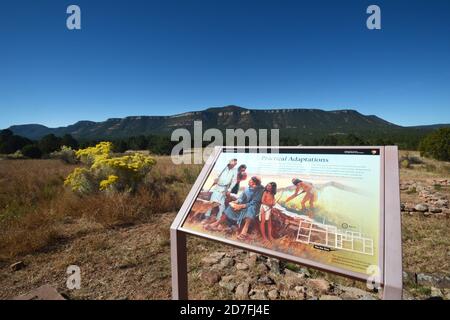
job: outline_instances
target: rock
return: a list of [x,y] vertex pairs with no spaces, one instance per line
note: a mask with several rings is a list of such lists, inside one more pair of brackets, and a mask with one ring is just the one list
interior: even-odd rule
[[416,274],[416,283],[421,286],[431,286],[437,283],[437,279],[434,277],[433,276],[421,273],[417,273],[419,274]]
[[405,205],[404,211],[409,212],[413,212],[414,210],[414,206],[412,205],[413,204],[407,203]]
[[12,299],[15,300],[65,300],[65,298],[53,287],[49,285],[44,285],[32,291],[31,291],[27,294],[18,296]]
[[307,289],[306,291],[306,287],[302,286],[296,286],[295,285],[294,290],[301,293],[306,293]]
[[218,263],[219,264],[214,264],[210,269],[210,270],[215,271],[223,271],[225,268],[222,264]]
[[358,288],[341,286],[340,285],[339,289],[344,292],[340,295],[342,299],[347,300],[353,300],[361,298],[370,294],[366,291]]
[[274,300],[278,299],[279,295],[279,294],[278,290],[274,289],[272,291],[271,289],[268,293],[268,297],[270,300]]
[[337,296],[329,295],[323,295],[319,297],[319,300],[341,300],[343,299]]
[[440,208],[434,207],[430,207],[429,210],[429,212],[434,213],[441,213],[442,211],[442,209]]
[[234,265],[234,259],[227,257],[226,257],[221,260],[220,265],[224,267],[224,268],[231,267]]
[[410,279],[408,278],[410,278],[408,273],[404,271],[402,273],[403,281],[406,282]]
[[450,288],[450,278],[449,276],[441,275],[442,276],[436,275],[432,275],[420,273],[416,274],[416,283],[421,286],[432,287],[440,288],[441,289],[445,289]]
[[413,208],[417,211],[420,212],[424,212],[428,211],[428,206],[426,204],[420,203],[422,204],[418,204]]
[[439,199],[441,200],[437,200],[434,204],[435,206],[440,207],[448,207],[449,201],[445,199]]
[[249,297],[249,284],[247,283],[242,283],[238,285],[235,292],[235,298],[239,300],[247,300]]
[[204,271],[206,272],[202,272],[201,277],[202,280],[209,284],[214,284],[220,281],[221,277],[221,276],[218,272],[214,271]]
[[219,281],[219,286],[220,286],[228,290],[229,291],[233,291],[236,286],[235,282],[233,281],[235,278],[235,276],[231,275],[227,276],[223,276],[220,282]]
[[245,263],[237,263],[236,265],[236,269],[239,270],[247,270],[249,269],[249,265]]
[[222,281],[229,282],[235,279],[235,276],[233,275],[227,275],[222,277]]
[[257,274],[261,275],[267,272],[267,266],[263,263],[258,263],[256,266],[256,270]]
[[403,289],[402,292],[403,290],[402,295],[402,300],[415,300],[414,296],[409,292],[407,290]]
[[431,292],[430,296],[433,298],[443,298],[444,296],[441,290],[437,288],[433,287],[431,287]]
[[276,274],[280,274],[280,264],[278,259],[273,258],[269,258],[266,264],[270,271]]
[[323,279],[308,279],[307,284],[310,287],[314,290],[319,292],[321,293],[325,293],[329,291],[330,287],[330,286],[329,282]]
[[15,263],[14,262],[11,266],[10,264],[10,269],[13,271],[18,271],[22,269],[26,266],[24,262],[23,261],[19,261]]
[[223,258],[225,255],[225,253],[223,252],[213,252],[215,253],[211,253],[209,256],[212,258],[219,259],[219,260]]
[[260,283],[268,285],[274,284],[273,278],[272,280],[269,276],[265,275],[260,277],[259,277],[257,281]]
[[303,274],[305,277],[309,277],[311,276],[310,273],[307,268],[303,268],[303,266],[299,271],[299,273]]
[[223,281],[219,282],[219,285],[223,288],[231,292],[233,291],[236,285],[234,284],[236,283],[230,282],[221,282]]
[[299,273],[293,271],[289,269],[284,269],[284,273],[285,277],[295,277],[299,276]]
[[305,275],[303,274],[299,274],[288,269],[285,269],[284,272],[285,273],[284,280],[285,285],[286,283],[287,288],[292,288],[296,286],[297,285],[303,285],[305,282]]
[[256,289],[252,289],[250,293],[250,298],[253,300],[267,300],[267,298],[266,291],[264,290]]
[[219,258],[208,256],[210,257],[206,257],[201,260],[201,261],[204,265],[209,266],[219,263],[221,258]]
[[441,278],[440,276],[438,283],[437,282],[437,287],[443,289],[449,289],[450,287],[450,276],[442,276]]
[[295,290],[289,290],[287,294],[289,298],[293,299],[304,300],[305,298],[305,294],[301,292],[299,292]]
[[213,265],[219,263],[221,260],[225,255],[225,253],[223,252],[213,252],[215,253],[211,253],[208,257],[203,258],[201,261],[204,265]]
[[248,266],[253,268],[256,264],[257,260],[257,255],[253,253],[254,254],[250,254],[248,258],[245,261],[245,262]]
[[357,299],[360,300],[379,300],[377,299],[372,295],[368,294],[367,294],[366,295],[359,298]]

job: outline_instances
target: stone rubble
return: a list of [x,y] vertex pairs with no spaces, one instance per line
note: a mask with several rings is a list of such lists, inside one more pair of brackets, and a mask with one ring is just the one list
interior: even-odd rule
[[407,202],[401,203],[401,209],[402,213],[407,213],[411,215],[421,213],[425,216],[448,217],[450,216],[449,198],[439,190],[443,187],[447,187],[450,185],[450,181],[446,179],[431,179],[424,182],[420,181],[403,181],[400,185],[400,190],[408,194],[417,194],[417,202],[413,203]]
[[301,268],[295,271],[289,269],[277,259],[253,253],[247,253],[242,250],[230,249],[230,253],[212,253],[201,260],[203,271],[200,272],[200,279],[210,285],[217,285],[229,292],[231,296],[238,300],[258,300],[295,299],[299,300],[310,299],[314,300],[373,299],[379,299],[376,293],[355,288],[340,286],[318,277],[312,277],[307,268]]

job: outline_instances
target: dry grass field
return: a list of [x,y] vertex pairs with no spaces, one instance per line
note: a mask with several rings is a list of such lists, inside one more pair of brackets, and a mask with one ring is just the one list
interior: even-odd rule
[[[422,214],[417,213],[415,214],[402,214],[403,263],[405,271],[413,273],[426,273],[450,275],[450,222],[448,214],[429,217],[426,217]],[[433,180],[437,179],[450,181],[450,163],[433,160],[420,157],[419,152],[411,152],[401,151],[400,156],[414,158],[409,168],[400,168],[401,183],[413,182],[421,185],[430,187],[432,191],[441,194],[450,200],[450,186],[446,186],[438,184],[434,184]],[[413,187],[411,190],[401,190],[401,199],[402,203],[420,203],[424,201],[420,199],[420,192]]]
[[[0,160],[0,298],[10,298],[47,283],[54,285],[72,299],[170,299],[170,257],[169,226],[200,170],[201,166],[173,165],[169,157],[158,157],[156,165],[139,190],[134,194],[116,194],[112,196],[100,193],[81,197],[62,185],[64,178],[76,167],[57,160]],[[450,275],[450,225],[448,215],[426,217],[420,214],[402,214],[404,270],[409,273],[425,273]],[[204,285],[198,280],[201,269],[200,260],[209,252],[226,249],[222,246],[194,238],[189,241],[190,278],[198,284],[191,298],[232,298],[221,287]],[[415,153],[401,152],[402,156],[418,159],[401,169],[401,181],[416,181],[428,185],[432,179],[450,179],[450,164],[421,158]],[[68,292],[65,286],[67,265],[75,264],[82,267],[83,288]],[[412,296],[425,297],[429,290],[404,282]],[[417,193],[402,190],[402,202],[419,202]],[[12,272],[9,265],[17,261],[24,261],[25,267],[21,270]],[[450,196],[448,187],[435,187],[439,192]]]
[[147,221],[153,214],[175,211],[180,207],[186,195],[200,170],[200,166],[173,166],[169,157],[162,157],[157,159],[157,164],[146,180],[144,185],[134,194],[119,193],[112,196],[101,193],[81,197],[73,193],[70,189],[63,186],[64,179],[76,167],[57,160],[0,160],[0,231],[0,260],[7,261],[21,255],[34,252],[59,242],[65,235],[64,225],[71,221],[81,218],[100,224],[103,228],[108,228],[138,223]]

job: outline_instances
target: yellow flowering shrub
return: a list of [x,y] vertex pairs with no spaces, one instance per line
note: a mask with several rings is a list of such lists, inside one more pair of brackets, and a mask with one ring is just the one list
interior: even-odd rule
[[94,191],[91,181],[92,180],[90,176],[89,170],[85,168],[75,168],[75,170],[70,174],[69,175],[64,182],[64,185],[69,186],[70,186],[73,191],[85,194]]
[[111,157],[112,151],[113,146],[111,142],[99,142],[96,146],[83,149],[80,149],[75,152],[76,157],[83,163],[90,166],[94,164],[97,160]]
[[111,186],[119,179],[118,176],[112,175],[111,175],[106,179],[101,181],[100,184],[100,190],[104,190],[109,189],[107,188]]
[[88,193],[94,190],[107,191],[124,191],[131,192],[135,190],[156,163],[153,158],[139,153],[118,157],[114,157],[112,153],[113,144],[109,142],[102,142],[93,147],[82,149],[76,151],[76,157],[89,168],[78,168],[66,178],[65,184],[69,186],[75,191],[82,193]]

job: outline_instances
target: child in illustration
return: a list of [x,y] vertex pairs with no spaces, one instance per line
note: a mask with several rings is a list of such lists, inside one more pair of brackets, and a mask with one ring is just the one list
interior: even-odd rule
[[[286,203],[287,203],[299,195],[305,193],[305,195],[302,200],[301,204],[303,212],[304,211],[306,211],[306,203],[309,202],[309,217],[312,218],[312,212],[314,209],[314,203],[317,198],[317,192],[315,189],[313,184],[308,182],[303,181],[297,178],[292,178],[292,182],[296,187],[294,194],[287,198],[285,202]],[[302,190],[301,192],[299,191]]]
[[[266,185],[264,192],[261,199],[261,204],[259,216],[260,224],[260,229],[263,239],[263,245],[268,246],[273,241],[272,230],[271,210],[275,204],[275,195],[277,191],[277,185],[275,182],[271,182]],[[267,236],[266,233],[266,221],[267,223]]]

